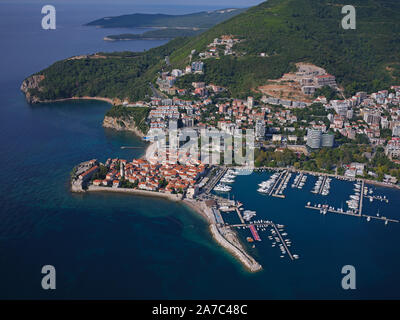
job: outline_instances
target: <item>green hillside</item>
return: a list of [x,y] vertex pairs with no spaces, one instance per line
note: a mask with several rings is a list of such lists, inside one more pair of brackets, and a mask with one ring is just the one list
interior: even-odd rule
[[[231,34],[246,40],[237,46],[235,50],[247,53],[242,57],[223,57],[219,60],[207,59],[205,80],[227,86],[236,94],[244,92],[270,78],[277,78],[283,73],[291,69],[293,62],[308,61],[324,68],[338,78],[338,82],[345,87],[348,93],[363,89],[368,91],[385,88],[391,83],[400,83],[400,0],[357,0],[350,2],[356,7],[357,17],[357,30],[345,30],[340,27],[343,16],[340,9],[349,2],[341,0],[270,0],[252,8],[244,13],[218,25],[190,41],[183,47],[175,52],[171,58],[172,63],[183,65],[191,50],[203,51],[214,38],[226,34]],[[265,52],[271,57],[267,58],[256,57],[260,52]]]
[[149,31],[139,34],[133,34],[129,33],[114,35],[110,35],[105,38],[108,40],[114,41],[125,40],[143,40],[162,39],[160,40],[167,39],[171,39],[179,37],[191,37],[200,34],[203,30],[184,29],[174,28],[167,28],[165,29],[158,29]]
[[45,78],[40,83],[38,88],[32,88],[28,90],[30,94],[37,97],[42,101],[74,97],[92,96],[110,98],[117,98],[122,100],[127,98],[132,101],[136,101],[142,99],[151,94],[151,90],[148,83],[153,80],[161,65],[160,62],[183,44],[186,40],[182,37],[171,41],[166,45],[149,50],[145,52],[135,53],[131,52],[109,53],[97,53],[101,58],[95,58],[95,56],[90,56],[80,59],[68,59],[57,62],[37,74],[44,75]]
[[107,17],[93,21],[87,24],[87,26],[99,26],[105,28],[130,28],[149,27],[184,28],[194,28],[207,29],[221,22],[245,11],[247,9],[221,9],[223,10],[218,10],[206,12],[202,12],[180,15],[154,14],[144,14],[138,13],[113,17]]
[[[40,84],[40,89],[32,89],[32,94],[49,99],[80,95],[94,95],[98,96],[136,99],[143,99],[149,92],[148,82],[154,80],[164,63],[163,58],[168,54],[173,67],[183,67],[189,63],[189,54],[194,48],[199,54],[218,36],[230,34],[244,40],[233,48],[239,56],[223,56],[219,59],[211,58],[205,60],[205,74],[196,79],[227,87],[232,95],[236,97],[245,96],[254,88],[270,79],[281,77],[283,73],[294,69],[294,64],[301,61],[310,62],[322,67],[336,76],[339,84],[345,88],[348,95],[360,90],[373,91],[387,88],[391,85],[400,83],[400,0],[353,0],[352,4],[357,8],[357,30],[342,30],[341,25],[342,16],[341,11],[342,6],[348,4],[345,0],[270,0],[226,21],[193,38],[177,38],[166,45],[146,52],[122,56],[116,54],[104,59],[65,60],[57,63],[40,73],[46,76]],[[259,57],[260,52],[268,53],[268,57]],[[191,79],[183,79],[179,82],[184,82]]]

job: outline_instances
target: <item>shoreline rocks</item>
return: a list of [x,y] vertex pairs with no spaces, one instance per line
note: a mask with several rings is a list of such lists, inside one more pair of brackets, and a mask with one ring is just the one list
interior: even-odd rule
[[135,123],[133,119],[128,119],[130,120],[120,118],[116,118],[107,116],[106,115],[103,121],[103,127],[108,128],[110,128],[119,131],[130,131],[134,133],[138,136],[142,138],[146,136],[145,135],[142,131],[137,128]]

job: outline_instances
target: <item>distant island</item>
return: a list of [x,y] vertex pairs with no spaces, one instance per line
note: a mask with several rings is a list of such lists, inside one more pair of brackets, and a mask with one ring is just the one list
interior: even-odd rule
[[113,17],[106,17],[88,23],[86,26],[94,26],[104,28],[156,28],[156,30],[147,31],[142,34],[137,34],[129,33],[105,36],[104,40],[108,41],[135,40],[151,40],[172,39],[178,37],[190,37],[195,36],[207,30],[215,25],[231,18],[245,11],[247,9],[237,9],[232,8],[226,9],[180,15],[152,14],[144,14],[138,13]]
[[232,8],[230,9],[226,9],[180,15],[154,14],[145,14],[139,13],[110,17],[106,17],[87,23],[86,26],[95,26],[105,28],[190,28],[207,29],[223,21],[233,17],[247,10],[248,9],[238,9]]
[[140,34],[124,33],[126,34],[110,35],[103,38],[107,41],[142,40],[165,40],[172,39],[178,37],[191,37],[199,34],[205,30],[201,29],[195,29],[197,28],[190,29],[168,28],[164,28],[166,29],[161,29],[149,31]]

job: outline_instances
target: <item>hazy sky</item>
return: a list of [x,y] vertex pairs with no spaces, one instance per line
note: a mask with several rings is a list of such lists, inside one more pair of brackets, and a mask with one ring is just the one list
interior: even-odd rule
[[49,0],[45,1],[39,0],[2,0],[6,3],[8,2],[35,3],[52,4],[63,3],[91,3],[101,5],[102,3],[107,4],[119,4],[149,5],[158,5],[165,6],[169,4],[173,5],[196,6],[220,6],[221,8],[230,7],[248,7],[256,5],[265,1],[263,0],[203,0],[199,1],[177,0]]

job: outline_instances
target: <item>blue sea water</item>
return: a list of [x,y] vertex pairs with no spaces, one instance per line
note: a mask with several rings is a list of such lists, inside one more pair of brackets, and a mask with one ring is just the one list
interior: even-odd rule
[[[125,145],[146,146],[143,142],[132,134],[115,132],[101,127],[103,116],[110,106],[101,102],[70,102],[29,106],[18,89],[24,78],[58,60],[75,55],[101,51],[142,50],[165,43],[161,41],[103,42],[103,36],[127,30],[108,30],[83,27],[84,23],[100,17],[135,12],[151,12],[182,13],[215,8],[126,6],[97,6],[63,2],[57,5],[57,31],[45,31],[40,28],[41,7],[48,3],[11,1],[0,4],[0,37],[2,45],[0,52],[0,182],[0,299],[23,298],[47,299],[118,298],[139,299],[152,298],[255,299],[338,298],[342,299],[375,298],[399,298],[399,254],[400,226],[329,214],[325,216],[304,208],[305,202],[322,200],[310,193],[312,178],[303,191],[287,188],[285,200],[262,196],[256,192],[257,184],[268,177],[268,173],[238,177],[231,194],[244,203],[246,209],[256,210],[258,216],[285,225],[295,251],[301,258],[294,262],[279,258],[279,254],[266,239],[249,251],[263,264],[264,270],[255,274],[247,273],[234,258],[214,243],[203,220],[182,205],[158,199],[112,194],[71,194],[68,185],[69,174],[75,163],[94,158],[104,161],[108,157],[134,158],[142,155],[144,149],[120,150]],[[376,194],[386,194],[391,203],[380,206],[380,214],[399,219],[399,191],[376,188]],[[336,207],[346,200],[352,189],[351,184],[335,180],[332,184],[332,194],[325,200]],[[357,272],[357,290],[347,292],[341,288],[341,267],[348,264],[355,265]],[[50,264],[57,269],[57,290],[47,292],[41,288],[41,267]],[[378,203],[366,203],[366,212],[376,213]]]

